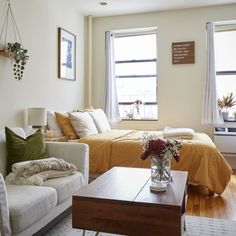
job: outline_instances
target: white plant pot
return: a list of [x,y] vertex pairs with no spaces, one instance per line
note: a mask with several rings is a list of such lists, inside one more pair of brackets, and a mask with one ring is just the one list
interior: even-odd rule
[[222,116],[224,121],[227,121],[229,116],[229,113],[227,112],[222,112]]

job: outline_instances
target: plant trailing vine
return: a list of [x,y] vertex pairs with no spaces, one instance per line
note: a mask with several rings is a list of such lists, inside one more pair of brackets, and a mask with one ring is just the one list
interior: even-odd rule
[[28,50],[23,48],[19,42],[14,42],[16,43],[7,43],[7,51],[9,54],[12,63],[14,61],[13,68],[15,79],[19,81],[22,80],[26,62],[29,58],[28,54],[27,56]]
[[[14,76],[17,81],[21,81],[23,77],[26,62],[29,58],[28,54],[28,50],[24,48],[19,31],[13,12],[11,7],[10,0],[7,0],[7,5],[8,5],[4,19],[2,28],[0,31],[0,43],[2,39],[4,39],[3,43],[0,44],[3,46],[3,49],[0,49],[0,55],[2,56],[9,57],[11,62],[13,63],[13,66]],[[8,40],[8,30],[10,22],[12,25],[13,33],[15,40]],[[14,43],[9,42],[9,41],[13,41]]]

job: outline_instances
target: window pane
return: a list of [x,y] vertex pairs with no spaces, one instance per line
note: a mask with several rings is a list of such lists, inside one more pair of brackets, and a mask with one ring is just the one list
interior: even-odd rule
[[[156,61],[150,62],[115,63],[115,70],[116,76],[124,76],[123,78],[117,78],[116,81],[118,98],[120,113],[122,118],[127,118],[138,119],[138,117],[142,119],[157,119],[157,97],[156,93],[157,83],[157,65]],[[115,38],[114,42],[115,56],[115,61],[145,60],[156,59],[156,34],[150,34],[148,35],[128,36]],[[133,103],[137,100],[141,100],[142,104],[137,106]],[[151,75],[154,77],[145,77],[145,75]],[[143,76],[141,77],[134,77],[136,76]],[[130,78],[126,77],[125,76],[130,76]]]
[[215,57],[216,71],[235,70],[236,70],[236,31],[227,31],[223,32],[216,32],[215,35]]
[[123,37],[115,38],[114,42],[115,60],[116,61],[124,60],[143,59],[152,59],[156,58],[156,34],[151,34],[149,35],[141,35],[137,36]]
[[[139,111],[140,113],[140,117],[143,119],[157,119],[157,105],[149,105],[145,104],[141,106]],[[128,119],[134,119],[136,118],[136,114],[137,112],[136,107],[132,104],[130,105],[119,105],[119,109],[121,118]]]
[[149,78],[120,78],[116,80],[117,82],[117,87],[118,101],[121,102],[133,102],[138,99],[138,100],[142,100],[144,102],[156,102],[156,78],[151,77]]
[[[217,76],[217,81],[216,79],[217,85],[217,95],[220,99],[224,96],[225,96],[230,93],[233,92],[233,93],[236,97],[236,75],[223,75],[225,76],[220,75],[222,76]],[[230,116],[233,116],[233,112],[236,111],[236,106],[234,106],[230,111]]]
[[156,73],[156,62],[143,62],[141,63],[122,63],[116,64],[115,71],[116,69],[116,75],[120,76],[123,75],[155,75]]

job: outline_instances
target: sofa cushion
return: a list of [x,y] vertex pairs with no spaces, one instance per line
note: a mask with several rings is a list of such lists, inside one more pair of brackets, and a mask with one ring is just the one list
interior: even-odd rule
[[34,134],[31,135],[26,138],[24,138],[18,135],[13,131],[5,126],[6,137],[7,155],[7,173],[11,172],[11,168],[14,163],[22,161],[39,159],[42,158],[48,157],[42,131],[41,129],[37,130]]
[[[6,142],[5,133],[5,129],[0,129],[0,171],[2,174],[4,178],[6,175],[6,167],[7,163],[6,158]],[[12,128],[12,129],[16,134],[20,135],[20,136],[25,138],[26,137],[25,132],[22,128]]]
[[76,172],[75,174],[68,176],[60,178],[51,179],[44,182],[42,186],[46,186],[55,188],[57,192],[57,197],[58,201],[57,203],[59,204],[66,200],[79,190],[82,185],[84,185],[84,180],[83,176],[80,172]]
[[17,233],[22,231],[50,212],[57,204],[57,194],[55,188],[44,187],[30,186],[20,185],[22,186],[16,185],[6,185],[7,192],[8,196],[8,200],[10,216],[11,228],[13,233]]
[[10,222],[9,215],[9,211],[8,204],[7,195],[4,178],[3,177],[1,173],[0,174],[0,235],[10,235],[11,233]]

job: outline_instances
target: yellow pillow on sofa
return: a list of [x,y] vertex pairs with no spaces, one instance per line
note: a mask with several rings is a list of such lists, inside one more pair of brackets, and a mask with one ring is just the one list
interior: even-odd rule
[[78,137],[75,132],[72,126],[69,118],[67,114],[63,114],[61,113],[55,112],[56,119],[58,123],[58,124],[60,127],[65,136],[67,136],[68,139],[77,139]]

